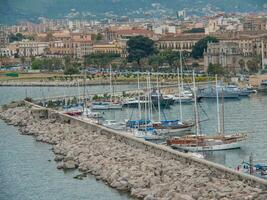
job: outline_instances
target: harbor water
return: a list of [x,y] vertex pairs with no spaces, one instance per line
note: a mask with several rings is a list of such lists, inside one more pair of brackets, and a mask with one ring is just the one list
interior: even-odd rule
[[[110,188],[101,182],[97,182],[93,177],[88,177],[83,180],[78,180],[72,178],[80,172],[72,171],[65,173],[56,169],[56,164],[53,160],[53,156],[50,145],[36,142],[32,137],[19,135],[17,128],[7,125],[2,121],[0,121],[0,199],[7,200],[34,199],[91,199],[129,199],[129,196],[120,193]],[[228,100],[224,102],[225,112],[225,133],[229,133],[240,132],[247,133],[248,139],[243,145],[241,149],[205,153],[206,159],[234,168],[243,161],[247,161],[252,152],[256,163],[257,159],[267,164],[267,157],[265,153],[265,149],[267,140],[267,122],[266,118],[267,108],[267,95],[258,94],[254,94],[250,97],[232,101]],[[0,105],[13,101],[22,99],[26,97],[43,97],[76,94],[82,93],[77,88],[45,87],[40,88],[36,87],[0,87]],[[200,110],[201,124],[201,133],[211,135],[217,133],[217,125],[216,100],[203,100],[201,106],[207,114],[207,116]],[[125,119],[135,119],[138,115],[138,109],[130,108],[124,108],[123,110],[109,111],[105,111],[104,115],[107,120],[125,121]],[[180,119],[179,106],[177,103],[168,109],[163,109],[162,118],[173,119]],[[192,105],[183,105],[183,119],[193,120],[193,109]],[[87,93],[104,92],[110,91],[108,86],[91,86],[86,88]],[[114,88],[122,90],[125,89],[136,88],[136,85],[121,85]],[[158,118],[158,112],[154,109],[153,116],[155,120]]]

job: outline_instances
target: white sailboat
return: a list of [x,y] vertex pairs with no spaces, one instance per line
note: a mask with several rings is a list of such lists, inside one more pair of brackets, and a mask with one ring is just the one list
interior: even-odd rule
[[92,102],[91,107],[92,110],[117,110],[122,109],[122,105],[121,103],[117,103],[113,101],[113,94],[114,90],[113,92],[112,79],[112,67],[110,64],[110,101],[104,101],[96,102]]
[[[158,131],[159,135],[167,137],[180,135],[182,133],[186,132],[190,132],[194,125],[194,123],[188,121],[184,121],[183,118],[182,102],[181,93],[182,89],[181,88],[181,84],[179,70],[177,67],[178,83],[178,87],[179,93],[178,100],[179,98],[180,119],[178,120],[161,120],[161,111],[159,107],[158,109],[159,117],[159,121],[154,123],[153,122],[153,127]],[[159,91],[159,87],[158,82],[159,84],[158,76],[157,77],[157,88]],[[159,95],[158,97],[158,102],[159,100]],[[181,56],[180,54],[180,58],[181,60]]]
[[[213,151],[233,149],[241,148],[241,146],[244,140],[246,140],[246,135],[242,133],[237,133],[229,135],[224,135],[224,107],[223,96],[222,99],[222,122],[221,124],[220,117],[219,102],[218,93],[218,89],[216,93],[217,97],[217,117],[218,125],[217,129],[218,133],[216,135],[210,136],[200,134],[199,124],[199,120],[197,108],[197,104],[196,99],[194,104],[195,108],[196,131],[196,135],[190,135],[182,137],[176,137],[172,139],[167,140],[167,144],[174,148],[175,148],[188,151]],[[196,97],[196,92],[195,81],[194,70],[193,72],[194,95],[195,99]],[[217,88],[217,75],[216,77],[216,90]]]

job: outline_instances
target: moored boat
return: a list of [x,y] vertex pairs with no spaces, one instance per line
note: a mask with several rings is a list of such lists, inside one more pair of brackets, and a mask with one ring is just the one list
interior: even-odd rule
[[[224,90],[222,90],[222,111],[220,114],[219,104],[219,91],[217,85],[217,75],[216,78],[216,86],[215,91],[217,102],[217,110],[218,130],[217,134],[212,136],[208,136],[200,134],[197,104],[195,100],[195,109],[196,131],[196,135],[189,135],[181,137],[177,137],[167,140],[167,144],[172,147],[175,148],[187,151],[214,151],[241,148],[242,143],[246,140],[247,137],[246,134],[238,133],[227,135],[224,134],[224,105],[223,101],[224,97]],[[193,74],[194,91],[196,94],[195,82],[195,78]],[[222,122],[221,124],[220,117],[222,113]]]

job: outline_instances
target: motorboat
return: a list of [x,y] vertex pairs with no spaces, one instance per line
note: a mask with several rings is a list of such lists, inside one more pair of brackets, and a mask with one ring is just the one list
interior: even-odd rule
[[122,104],[120,103],[106,102],[100,101],[102,102],[92,102],[91,107],[92,110],[115,110],[122,109]]

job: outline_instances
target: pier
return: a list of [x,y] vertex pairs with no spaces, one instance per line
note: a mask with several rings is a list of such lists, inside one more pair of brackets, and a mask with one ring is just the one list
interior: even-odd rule
[[18,126],[22,134],[33,135],[37,141],[49,143],[53,145],[53,150],[59,169],[68,169],[77,168],[84,173],[92,174],[98,179],[119,190],[128,191],[134,197],[145,199],[226,199],[267,199],[267,181],[256,177],[241,173],[223,166],[176,151],[168,147],[147,142],[127,134],[120,133],[97,124],[63,114],[58,111],[41,107],[30,102],[25,101],[18,103],[14,103],[3,107],[0,115],[7,123]]

